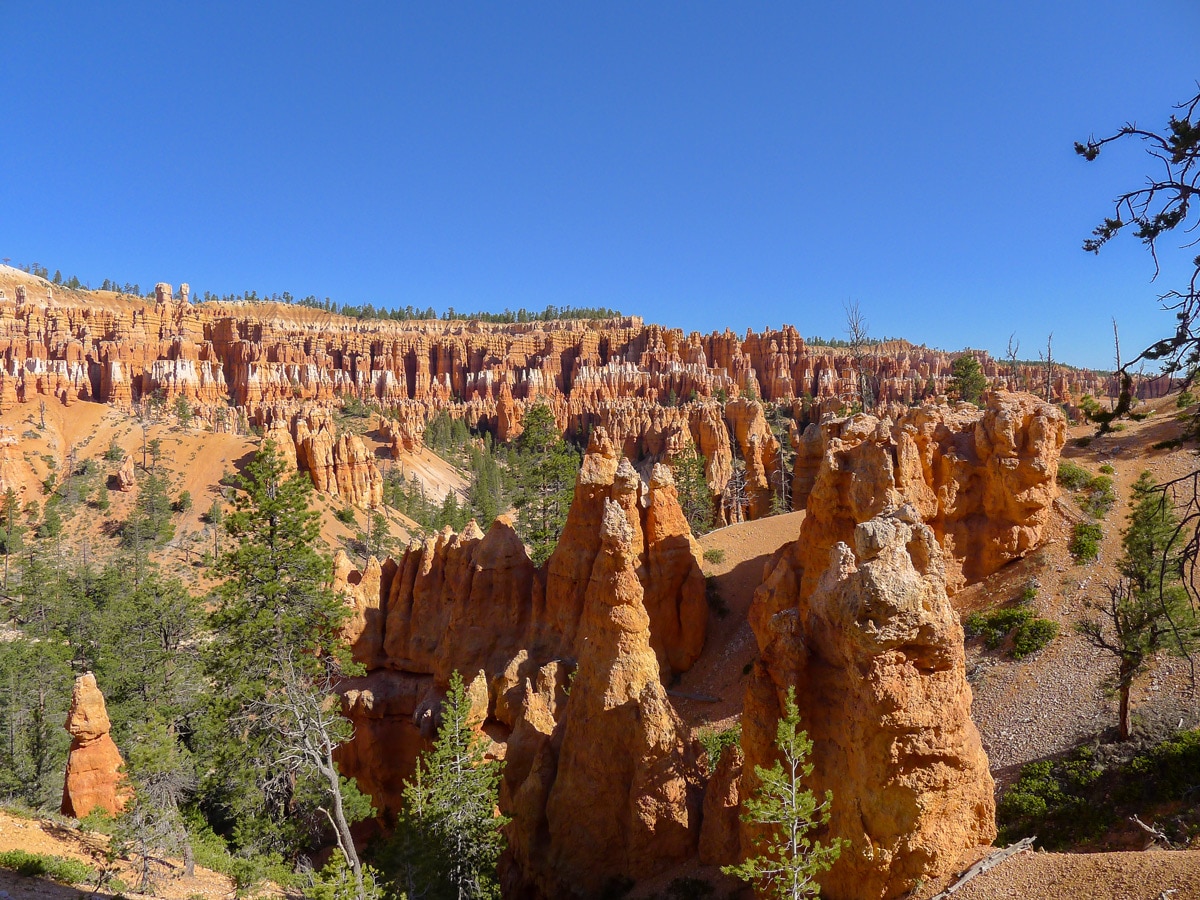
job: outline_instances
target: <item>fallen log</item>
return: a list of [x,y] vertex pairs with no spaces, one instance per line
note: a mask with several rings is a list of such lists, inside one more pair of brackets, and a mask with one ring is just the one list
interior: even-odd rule
[[993,852],[973,865],[949,887],[929,900],[945,900],[974,878],[988,871],[1010,857],[1031,848],[1036,837],[1032,836],[1021,840],[1007,847]]

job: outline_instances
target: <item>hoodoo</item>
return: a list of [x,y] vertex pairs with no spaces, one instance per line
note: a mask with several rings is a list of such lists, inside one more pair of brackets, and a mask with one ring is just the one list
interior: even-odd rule
[[124,761],[110,735],[111,726],[103,695],[97,686],[95,676],[90,672],[78,677],[75,682],[69,714],[64,726],[72,738],[66,771],[61,811],[63,815],[82,818],[96,808],[114,816],[122,810],[128,796],[128,788],[122,770]]

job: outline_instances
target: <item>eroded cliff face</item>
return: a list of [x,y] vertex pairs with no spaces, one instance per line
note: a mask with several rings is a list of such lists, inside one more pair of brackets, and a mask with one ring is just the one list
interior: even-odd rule
[[[970,717],[971,691],[966,680],[962,628],[945,590],[945,555],[931,528],[920,523],[917,511],[910,504],[893,513],[875,517],[854,527],[853,548],[841,542],[834,545],[812,592],[756,623],[755,632],[761,651],[747,691],[742,730],[746,761],[740,787],[743,796],[754,791],[753,766],[770,764],[774,734],[787,687],[795,687],[802,725],[813,742],[813,771],[807,785],[816,792],[833,791],[828,833],[850,841],[834,868],[821,878],[824,895],[836,900],[869,900],[902,896],[926,879],[950,873],[961,851],[995,839],[993,783],[978,733]],[[772,562],[755,604],[764,603],[767,593],[797,589],[799,578],[785,555]]]
[[123,760],[110,735],[111,727],[103,695],[98,688],[94,674],[89,672],[77,678],[73,689],[71,706],[64,726],[72,738],[68,758],[61,809],[63,815],[81,819],[97,808],[114,816],[123,809],[129,796],[128,784],[122,772]]
[[797,438],[793,483],[794,506],[808,510],[804,530],[807,540],[796,562],[802,578],[802,594],[811,593],[833,543],[849,539],[856,524],[909,502],[947,550],[947,584],[951,592],[991,574],[1008,562],[1024,555],[1041,543],[1057,492],[1055,478],[1066,431],[1065,419],[1059,410],[1029,394],[989,393],[983,411],[969,404],[929,405],[906,410],[894,423],[863,414],[811,425]]
[[[299,464],[310,472],[317,487],[362,507],[377,502],[381,485],[373,462],[351,435],[337,435],[328,412],[351,397],[376,404],[388,417],[379,427],[397,455],[418,446],[426,422],[441,411],[492,431],[502,441],[519,436],[525,412],[533,402],[549,403],[564,434],[604,427],[618,452],[646,471],[694,446],[706,457],[709,488],[716,497],[724,492],[740,459],[746,472],[744,502],[717,504],[720,524],[765,514],[780,478],[778,445],[755,398],[789,405],[801,420],[814,422],[854,403],[860,378],[845,349],[808,345],[793,326],[763,332],[688,334],[631,318],[504,325],[456,321],[361,321],[282,303],[191,303],[186,293],[160,283],[152,301],[106,292],[68,291],[4,266],[0,271],[0,411],[48,397],[66,404],[88,399],[131,410],[153,400],[161,415],[173,416],[178,402],[187,405],[197,427],[241,431],[253,425],[291,434]],[[895,341],[873,345],[861,363],[881,413],[896,418],[912,403],[947,391],[952,355]],[[1104,393],[1106,386],[1089,373],[1063,369],[1051,392],[1061,402]],[[1038,387],[1037,371],[1011,371],[980,354],[985,373],[996,388]]]
[[[360,573],[342,553],[335,559],[335,585],[352,609],[344,636],[369,675],[342,684],[343,708],[355,724],[356,739],[340,751],[340,761],[385,815],[398,809],[417,754],[433,738],[446,683],[456,669],[479,689],[482,725],[507,761],[501,806],[512,817],[506,883],[549,897],[623,873],[637,878],[695,851],[703,780],[687,730],[672,707],[661,682],[695,663],[704,646],[708,612],[697,546],[679,507],[669,468],[656,466],[647,485],[599,428],[584,459],[564,534],[543,569],[535,568],[508,518],[501,515],[485,535],[471,522],[460,535],[449,530],[411,544],[399,561],[372,562]],[[570,812],[583,804],[594,809],[595,843],[576,840],[581,823],[569,825]]]

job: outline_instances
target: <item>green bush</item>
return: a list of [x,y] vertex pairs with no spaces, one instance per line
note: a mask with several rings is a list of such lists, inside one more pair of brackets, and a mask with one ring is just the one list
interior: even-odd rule
[[739,723],[725,729],[705,728],[700,730],[697,735],[698,739],[706,751],[710,772],[715,768],[723,753],[727,747],[739,745],[741,737],[741,725]]
[[1018,780],[1004,795],[997,807],[997,822],[1000,832],[1000,840],[1007,843],[1032,834],[1038,834],[1040,844],[1050,849],[1059,849],[1096,836],[1113,820],[1111,811],[1092,801],[1090,787],[1103,773],[1095,764],[1092,748],[1081,748],[1065,759],[1036,761],[1022,768]]
[[982,638],[988,649],[995,650],[1002,646],[1011,634],[1013,639],[1010,657],[1020,659],[1042,649],[1058,634],[1059,626],[1055,622],[1037,617],[1034,611],[1024,606],[1014,606],[969,615],[964,622],[964,629],[968,637]]
[[1084,468],[1069,460],[1060,460],[1058,469],[1057,480],[1058,484],[1072,491],[1082,489],[1091,483],[1093,475]]
[[1175,734],[1143,755],[1136,756],[1126,767],[1129,773],[1137,777],[1128,780],[1128,788],[1134,798],[1153,801],[1166,801],[1195,792],[1200,780],[1200,729]]
[[1106,475],[1100,475],[1093,479],[1087,487],[1086,492],[1079,500],[1080,505],[1092,518],[1101,518],[1109,512],[1115,504],[1116,496],[1112,479]]
[[0,852],[0,867],[14,870],[21,875],[31,877],[45,877],[63,884],[71,885],[83,883],[94,877],[94,870],[86,864],[77,860],[44,854],[35,854],[20,850]]
[[1099,471],[1103,474],[1108,475],[1112,475],[1116,473],[1114,467],[1109,464],[1104,464],[1099,467]]
[[705,550],[703,554],[704,561],[713,564],[719,564],[723,562],[725,558],[725,551],[722,549],[715,548],[713,549]]
[[355,522],[355,515],[354,510],[348,506],[335,511],[335,518],[342,523],[349,525],[353,525]]
[[1156,450],[1171,450],[1176,449],[1182,446],[1183,442],[1181,439],[1170,439],[1156,442],[1151,445],[1151,449]]
[[1012,607],[981,613],[975,613],[968,617],[963,625],[968,637],[978,637],[983,639],[988,649],[997,649],[1014,629],[1032,619],[1034,615],[1032,610],[1019,607]]
[[1069,551],[1077,564],[1082,565],[1097,558],[1099,551],[1099,543],[1102,537],[1102,530],[1098,524],[1081,522],[1075,525],[1069,545]]
[[1013,646],[1011,654],[1014,659],[1021,659],[1039,651],[1049,644],[1057,635],[1059,631],[1059,625],[1054,621],[1036,617],[1021,623],[1013,632]]
[[1176,407],[1179,409],[1185,409],[1195,403],[1196,399],[1193,393],[1189,390],[1185,390],[1176,398]]
[[1022,588],[1018,596],[1018,602],[1025,604],[1031,603],[1037,596],[1040,589],[1040,584],[1036,578],[1030,578]]
[[[1180,732],[1127,761],[1101,768],[1091,747],[1081,747],[1062,759],[1040,761],[1024,766],[1016,783],[1004,794],[997,806],[998,843],[1008,843],[1030,835],[1038,835],[1038,845],[1050,849],[1075,849],[1104,835],[1105,829],[1126,821],[1132,813],[1149,820],[1154,817],[1157,825],[1167,831],[1170,839],[1185,844],[1200,828],[1194,801],[1200,764],[1200,729]],[[1179,801],[1186,801],[1182,810],[1165,816],[1156,815],[1155,805],[1169,804],[1173,810]]]

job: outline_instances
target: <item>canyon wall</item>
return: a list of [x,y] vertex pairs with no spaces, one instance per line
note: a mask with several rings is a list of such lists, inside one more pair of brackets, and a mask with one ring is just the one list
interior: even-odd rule
[[[723,493],[735,468],[746,473],[746,496],[732,507],[719,503],[720,524],[760,515],[780,477],[779,446],[755,398],[781,404],[802,423],[852,406],[863,369],[880,413],[897,418],[908,405],[946,392],[955,355],[893,340],[871,345],[857,361],[847,348],[806,343],[795,328],[701,335],[644,323],[638,318],[510,324],[451,321],[361,321],[284,303],[194,303],[164,282],[152,301],[106,292],[69,291],[8,268],[0,270],[0,412],[46,397],[67,404],[87,399],[167,417],[186,407],[196,427],[231,430],[284,422],[299,446],[299,422],[316,414],[329,432],[328,410],[352,398],[375,404],[387,417],[385,438],[398,453],[419,443],[425,422],[443,410],[506,441],[519,434],[525,411],[533,402],[548,402],[565,434],[583,434],[602,426],[621,452],[645,470],[694,446],[708,459],[707,481],[715,497]],[[378,491],[355,446],[336,447],[341,437],[311,426],[318,456],[313,481],[358,505],[370,505]],[[1087,371],[1059,369],[1050,388],[1056,401],[1075,402],[1084,392],[1103,397],[1110,385]],[[1037,368],[1003,366],[980,352],[983,370],[995,388],[1042,387]]]

